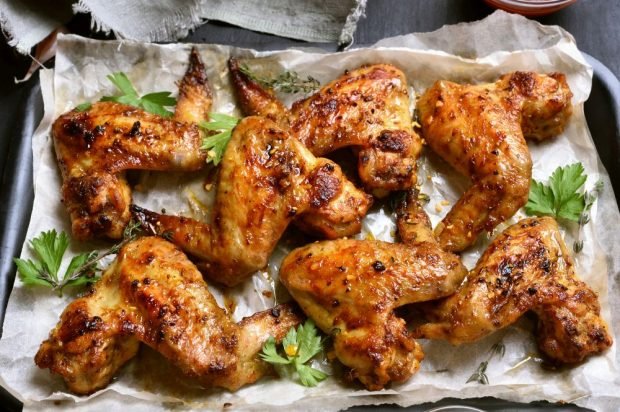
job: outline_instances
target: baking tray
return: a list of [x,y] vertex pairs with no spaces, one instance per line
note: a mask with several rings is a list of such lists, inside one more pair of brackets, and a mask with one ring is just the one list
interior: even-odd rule
[[[10,121],[13,126],[0,129],[0,151],[0,169],[2,173],[0,199],[0,301],[0,325],[3,324],[6,307],[15,278],[15,267],[12,257],[19,257],[24,241],[31,213],[33,200],[33,187],[31,138],[43,115],[43,105],[38,76],[34,76],[27,84],[22,95],[11,96],[1,101],[4,106],[0,120]],[[585,113],[589,128],[602,161],[610,175],[614,192],[618,202],[620,191],[620,83],[617,77],[601,62],[584,53],[587,61],[594,69],[592,92],[585,104]],[[423,411],[457,404],[480,408],[490,411],[515,411],[519,410],[534,411],[543,410],[572,411],[582,411],[586,409],[570,405],[561,405],[538,402],[522,404],[490,398],[463,399],[445,399],[435,403],[430,403],[409,407],[407,411]],[[20,402],[9,394],[4,388],[0,387],[0,410],[19,411],[22,407]],[[351,408],[360,411],[395,410],[387,405],[383,407],[361,407]],[[3,331],[0,326],[0,338]]]

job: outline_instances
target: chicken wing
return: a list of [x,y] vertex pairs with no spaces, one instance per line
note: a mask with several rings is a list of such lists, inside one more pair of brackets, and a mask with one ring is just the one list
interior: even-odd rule
[[198,259],[205,275],[218,282],[231,286],[241,282],[258,269],[265,267],[273,249],[290,222],[309,213],[318,214],[323,207],[335,202],[342,206],[342,211],[334,211],[332,218],[334,231],[339,231],[339,225],[356,225],[358,230],[371,202],[371,198],[344,177],[339,166],[330,160],[314,157],[297,139],[293,138],[269,119],[260,117],[246,117],[236,126],[224,154],[218,177],[216,198],[211,225],[184,217],[157,214],[135,206],[131,207],[135,217],[154,233],[167,238]]
[[342,239],[311,244],[293,251],[283,260],[279,278],[305,313],[315,321],[318,327],[333,336],[335,353],[339,360],[351,369],[350,377],[359,379],[369,390],[379,390],[391,381],[403,382],[416,372],[423,357],[422,349],[409,333],[404,320],[396,316],[395,309],[406,304],[431,300],[453,294],[467,273],[457,256],[442,250],[434,238],[427,217],[417,202],[417,193],[411,190],[406,206],[401,207],[398,214],[398,226],[403,245],[377,241]]
[[174,118],[170,119],[151,114],[132,106],[111,102],[97,102],[84,112],[75,109],[60,116],[53,124],[52,133],[56,154],[63,180],[62,197],[71,218],[73,237],[82,240],[98,237],[120,238],[123,230],[130,219],[131,190],[125,178],[124,171],[130,169],[165,171],[197,171],[205,165],[206,154],[200,150],[201,134],[195,123],[206,117],[211,105],[211,93],[208,85],[204,66],[196,50],[192,50],[188,69],[180,85],[179,97]]
[[59,323],[42,344],[35,358],[37,365],[63,377],[70,390],[78,394],[88,394],[106,386],[115,375],[119,368],[136,354],[141,341],[158,351],[189,376],[195,378],[206,387],[214,386],[234,390],[257,380],[272,369],[259,358],[258,353],[270,335],[280,341],[290,328],[299,324],[303,320],[291,305],[282,305],[246,318],[235,324],[214,299],[200,273],[181,251],[169,242],[157,237],[144,237],[129,243],[122,248],[114,262],[89,294],[74,301],[64,310]]
[[524,138],[544,140],[561,133],[572,111],[571,100],[572,95],[563,74],[542,75],[529,72],[516,72],[502,76],[496,83],[477,85],[462,85],[446,81],[438,81],[424,93],[417,104],[424,137],[429,146],[460,173],[470,177],[473,183],[435,230],[441,244],[446,250],[461,251],[470,246],[482,231],[491,231],[500,223],[510,217],[527,202],[531,177],[532,161]]
[[582,361],[588,356],[602,352],[613,343],[605,322],[600,316],[600,308],[597,295],[574,273],[574,263],[563,241],[555,220],[549,217],[525,219],[507,229],[493,241],[457,292],[443,301],[428,313],[432,322],[422,325],[413,333],[419,338],[444,339],[454,344],[458,344],[475,341],[513,323],[526,312],[533,311],[539,316],[537,338],[541,352],[558,363],[574,363]]
[[410,113],[406,78],[400,70],[393,66],[385,64],[367,66],[347,72],[342,76],[326,85],[319,91],[306,99],[294,103],[290,111],[276,98],[272,91],[266,90],[240,70],[237,60],[230,59],[229,67],[240,105],[246,115],[259,115],[268,117],[289,130],[316,156],[322,156],[343,147],[353,147],[357,150],[359,176],[366,188],[378,196],[385,196],[389,191],[410,189],[416,184],[416,162],[421,150],[421,138],[413,131]]

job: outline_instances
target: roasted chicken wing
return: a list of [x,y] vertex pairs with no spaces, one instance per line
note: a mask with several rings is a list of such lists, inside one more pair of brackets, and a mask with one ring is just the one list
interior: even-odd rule
[[266,90],[240,70],[237,60],[230,59],[229,67],[240,105],[246,115],[259,115],[268,117],[289,130],[316,156],[321,156],[344,147],[354,147],[357,151],[359,176],[366,188],[378,196],[384,196],[389,191],[413,188],[416,181],[416,162],[421,150],[421,140],[412,127],[406,78],[400,70],[393,66],[385,64],[367,66],[347,72],[339,78],[329,83],[316,93],[306,99],[296,102],[289,111],[275,96],[271,90]]
[[438,81],[424,93],[417,104],[424,138],[432,149],[459,172],[471,178],[473,184],[460,199],[435,230],[441,244],[446,250],[461,251],[471,245],[482,231],[490,231],[503,221],[510,217],[527,202],[531,176],[532,161],[524,138],[543,140],[561,133],[572,111],[571,100],[572,95],[563,74],[542,75],[529,72],[515,72],[504,76],[495,83],[476,85],[462,85],[447,81]]
[[62,199],[71,217],[73,237],[82,240],[98,237],[120,238],[123,230],[130,219],[131,190],[125,178],[124,171],[130,169],[165,171],[194,171],[204,167],[206,154],[200,150],[201,134],[195,123],[206,117],[211,105],[211,93],[208,85],[204,66],[195,50],[190,55],[189,67],[180,85],[178,104],[173,119],[162,118],[132,106],[111,102],[97,102],[84,112],[75,109],[60,116],[53,124],[52,133],[57,158],[63,178]]
[[400,235],[404,243],[398,244],[376,241],[343,239],[314,243],[293,251],[284,259],[280,272],[280,279],[305,313],[315,321],[318,327],[333,336],[335,353],[342,363],[351,369],[351,377],[359,379],[368,389],[379,390],[389,383],[405,381],[416,372],[423,357],[422,349],[408,331],[405,322],[394,313],[395,308],[411,303],[431,300],[453,294],[466,274],[466,270],[456,256],[441,249],[433,236],[427,216],[417,203],[417,194],[412,190],[406,204],[398,212],[398,226]]
[[72,302],[64,311],[60,321],[47,340],[43,342],[35,358],[37,365],[63,377],[70,390],[78,394],[88,394],[106,386],[121,366],[135,355],[141,342],[158,351],[186,374],[197,379],[205,387],[215,386],[235,390],[246,384],[254,382],[271,370],[269,365],[259,359],[258,354],[270,335],[280,341],[290,328],[299,324],[303,320],[291,305],[281,305],[234,323],[212,296],[200,273],[181,251],[170,243],[158,237],[145,237],[131,242],[122,248],[116,260],[106,272],[91,293]]
[[154,233],[164,236],[198,259],[202,271],[213,280],[231,286],[241,282],[258,269],[265,267],[272,251],[286,228],[293,219],[302,219],[304,224],[312,227],[326,236],[336,236],[352,227],[358,231],[372,199],[348,181],[337,164],[329,160],[315,157],[297,140],[280,128],[271,120],[261,117],[247,117],[237,125],[225,151],[218,177],[216,199],[211,223],[205,223],[184,217],[157,214],[135,206],[132,209],[136,218]]
[[574,363],[582,361],[588,356],[602,352],[613,343],[605,322],[600,316],[600,308],[597,295],[574,273],[574,263],[563,241],[555,220],[549,217],[525,219],[507,229],[492,242],[457,293],[447,298],[429,312],[432,322],[423,325],[414,332],[417,337],[447,340],[455,345],[475,341],[513,323],[526,312],[533,311],[539,316],[537,338],[540,351],[554,361],[561,363]]

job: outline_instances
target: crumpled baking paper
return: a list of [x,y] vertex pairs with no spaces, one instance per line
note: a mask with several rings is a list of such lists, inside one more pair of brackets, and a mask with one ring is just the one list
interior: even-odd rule
[[[105,389],[85,398],[68,394],[61,379],[35,367],[33,357],[71,297],[60,299],[46,290],[25,287],[17,280],[9,302],[0,349],[0,383],[25,403],[24,409],[98,410],[124,408],[149,411],[178,408],[277,410],[297,409],[331,411],[356,405],[389,403],[405,406],[452,397],[462,398],[490,396],[520,402],[540,400],[571,402],[598,410],[614,410],[620,402],[617,346],[573,368],[547,372],[534,360],[515,366],[536,351],[532,319],[527,318],[478,342],[455,347],[443,342],[422,341],[426,357],[419,372],[407,382],[371,393],[332,377],[315,388],[306,388],[291,381],[270,377],[232,393],[219,390],[206,390],[184,377],[151,349],[143,348],[138,357],[119,372],[117,379]],[[256,73],[266,74],[295,69],[301,76],[311,75],[324,83],[339,76],[344,70],[372,63],[391,63],[405,71],[414,97],[439,79],[467,82],[495,81],[502,73],[518,70],[565,73],[573,93],[574,113],[564,134],[548,142],[529,144],[534,162],[533,177],[544,182],[556,167],[580,161],[588,174],[587,189],[601,178],[605,183],[604,192],[591,210],[591,222],[582,229],[583,250],[576,258],[576,271],[599,294],[603,315],[614,331],[619,330],[617,300],[620,281],[620,253],[616,235],[620,230],[620,218],[607,173],[601,165],[586,123],[582,106],[591,90],[592,71],[578,50],[571,35],[559,28],[543,26],[518,16],[499,12],[480,22],[446,27],[434,33],[414,34],[383,40],[375,46],[336,54],[294,50],[259,52],[215,45],[196,45],[206,65],[214,97],[214,111],[237,114],[225,62],[231,54],[242,58]],[[95,41],[74,36],[61,36],[55,71],[43,71],[41,78],[46,114],[33,139],[35,200],[27,239],[51,228],[70,232],[69,219],[60,201],[60,179],[50,139],[50,124],[58,115],[82,102],[95,100],[114,91],[105,75],[122,69],[142,93],[164,90],[176,91],[175,83],[184,73],[190,46],[185,44],[160,45]],[[205,172],[185,174],[143,173],[133,201],[143,207],[202,218],[208,214],[200,204],[210,205],[212,193],[204,191]],[[210,287],[220,304],[235,302],[228,308],[236,319],[272,306],[283,294],[277,284],[278,264],[291,246],[285,241],[280,243],[266,268],[237,288],[230,290]],[[431,197],[426,209],[436,225],[469,184],[427,149],[420,160],[419,180],[423,191]],[[393,241],[395,228],[389,205],[375,207],[366,219],[360,237]],[[500,341],[506,346],[506,355],[490,360],[487,371],[490,384],[465,383],[481,361],[487,360],[491,346]],[[462,259],[471,269],[490,239],[484,236]],[[105,242],[72,243],[71,253],[105,246]],[[564,226],[564,237],[570,248],[577,235],[576,226]],[[496,233],[525,215],[521,212],[497,229]],[[22,257],[32,256],[25,244]],[[288,103],[301,96],[283,96]]]

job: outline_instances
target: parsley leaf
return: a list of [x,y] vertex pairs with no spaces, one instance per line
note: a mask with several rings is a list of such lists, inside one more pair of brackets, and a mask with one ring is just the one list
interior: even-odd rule
[[557,168],[550,177],[548,186],[542,183],[532,179],[529,197],[525,210],[528,215],[548,215],[573,221],[578,222],[586,206],[584,194],[579,191],[586,181],[587,177],[584,173],[584,169],[582,163],[576,163],[571,165]]
[[126,74],[122,72],[109,74],[107,77],[116,87],[122,94],[119,96],[104,96],[99,101],[111,101],[141,108],[148,112],[164,117],[171,117],[174,113],[165,108],[176,105],[176,99],[171,96],[171,92],[164,91],[160,92],[150,93],[140,97]]
[[226,147],[232,136],[232,131],[239,121],[240,119],[236,117],[218,113],[209,113],[209,122],[202,121],[199,125],[200,127],[211,132],[218,132],[218,133],[205,137],[202,143],[201,149],[207,150],[207,163],[211,161],[217,166],[220,162],[223,156]]
[[79,104],[75,108],[75,110],[79,112],[83,112],[87,111],[92,107],[92,103],[88,102],[87,102]]
[[321,371],[313,368],[305,364],[322,351],[322,341],[312,320],[308,319],[304,324],[295,329],[294,327],[289,330],[282,341],[285,357],[278,353],[277,346],[274,338],[270,337],[263,346],[260,356],[264,361],[277,365],[291,365],[296,371],[300,381],[305,386],[313,387],[325,379],[328,375]]
[[296,363],[295,365],[301,382],[304,386],[313,387],[318,385],[318,383],[326,379],[328,375],[321,371],[305,365]]
[[310,320],[299,326],[297,333],[297,339],[299,343],[298,359],[300,363],[306,363],[322,350],[322,341],[313,322]]
[[65,232],[57,233],[54,229],[42,233],[30,241],[30,247],[34,250],[37,260],[14,259],[20,280],[26,285],[31,286],[36,285],[50,287],[61,296],[64,288],[79,286],[95,282],[99,279],[99,274],[101,270],[98,266],[98,262],[106,256],[117,253],[123,245],[137,237],[140,223],[130,222],[123,233],[123,241],[113,246],[108,250],[101,253],[93,251],[73,256],[60,279],[59,274],[62,261],[69,244],[69,239]]
[[273,337],[269,337],[269,338],[265,344],[262,349],[262,353],[260,355],[261,358],[269,363],[287,365],[291,363],[290,359],[285,358],[279,355],[277,351],[275,339]]

